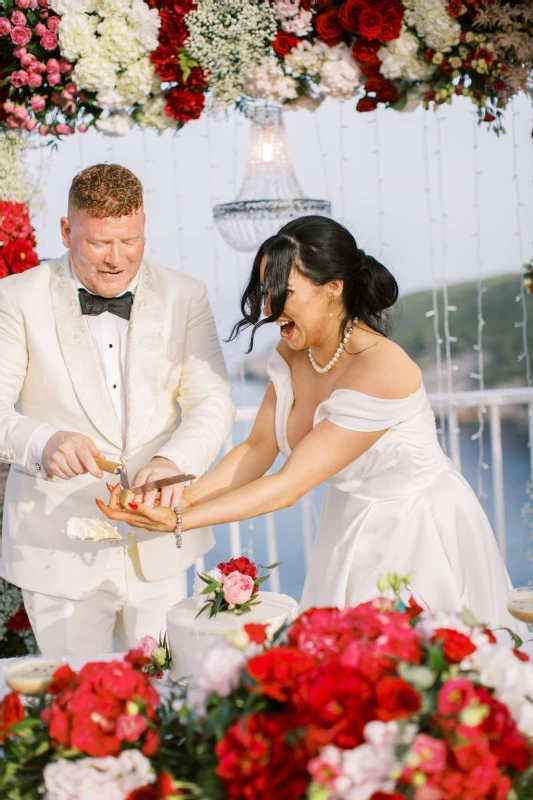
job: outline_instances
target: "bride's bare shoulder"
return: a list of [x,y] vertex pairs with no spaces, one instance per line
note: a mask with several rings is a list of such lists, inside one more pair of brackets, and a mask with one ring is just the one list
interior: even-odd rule
[[292,366],[293,352],[289,346],[284,340],[280,340],[277,345],[277,350],[287,363],[290,366]]
[[372,396],[385,399],[398,399],[407,397],[419,389],[423,381],[422,372],[418,366],[401,347],[388,339],[382,338],[377,345],[359,354],[353,354],[353,362],[344,372],[340,378],[338,388],[348,388]]

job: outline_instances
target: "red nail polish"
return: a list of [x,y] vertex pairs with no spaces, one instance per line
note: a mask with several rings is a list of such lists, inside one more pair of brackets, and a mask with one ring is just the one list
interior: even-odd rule
[[129,502],[131,503],[127,504],[129,505],[129,507],[135,510],[138,508],[138,504]]
[[109,491],[111,492],[112,491],[114,487],[108,483],[106,481],[106,486],[108,490]]

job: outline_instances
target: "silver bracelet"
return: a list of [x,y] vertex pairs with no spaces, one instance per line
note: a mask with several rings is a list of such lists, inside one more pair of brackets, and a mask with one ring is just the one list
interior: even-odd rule
[[182,518],[182,514],[183,506],[178,506],[173,509],[176,515],[176,524],[174,532],[175,542],[177,548],[181,549],[183,545],[182,532],[182,527],[183,523]]

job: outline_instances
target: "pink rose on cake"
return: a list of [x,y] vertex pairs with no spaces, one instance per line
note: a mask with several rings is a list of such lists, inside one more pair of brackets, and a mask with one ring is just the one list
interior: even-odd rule
[[251,576],[245,575],[238,571],[234,571],[228,575],[223,576],[223,591],[224,597],[228,604],[230,610],[238,605],[242,605],[250,599],[254,591],[254,581]]

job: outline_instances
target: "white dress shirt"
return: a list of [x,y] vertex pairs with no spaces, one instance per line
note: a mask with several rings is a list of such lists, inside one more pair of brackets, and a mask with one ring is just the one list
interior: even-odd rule
[[[127,420],[126,372],[129,326],[129,321],[106,311],[97,316],[87,315],[87,319],[96,345],[108,387],[123,434],[126,435]],[[35,466],[36,471],[41,473],[42,478],[47,478],[46,472],[42,467],[42,454],[47,441],[50,437],[61,429],[49,424],[44,423],[35,430],[29,441],[29,463]],[[72,267],[72,275],[77,290],[82,288],[92,294],[82,283]],[[137,275],[122,294],[129,291],[135,294],[138,283]]]

